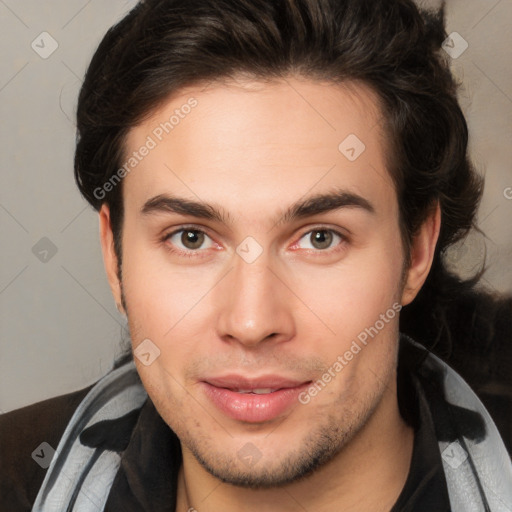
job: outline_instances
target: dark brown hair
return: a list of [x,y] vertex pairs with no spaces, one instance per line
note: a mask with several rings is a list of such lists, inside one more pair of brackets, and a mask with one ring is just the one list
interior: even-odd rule
[[108,31],[91,61],[79,98],[77,117],[78,135],[75,160],[75,177],[81,192],[94,208],[99,209],[104,202],[109,205],[117,255],[121,263],[122,253],[121,238],[123,217],[122,184],[100,198],[96,192],[119,170],[123,160],[123,142],[128,131],[150,114],[171,94],[186,86],[236,77],[242,73],[255,79],[272,80],[292,75],[335,83],[360,80],[376,91],[381,103],[384,128],[390,144],[388,169],[397,190],[400,213],[400,226],[406,254],[412,238],[435,204],[441,204],[442,226],[432,269],[425,285],[413,304],[402,311],[401,328],[410,332],[423,323],[431,328],[427,339],[419,340],[431,345],[450,336],[445,309],[454,294],[472,287],[474,282],[463,282],[448,272],[442,257],[448,246],[464,237],[472,226],[482,191],[482,184],[467,158],[468,129],[456,97],[456,84],[449,70],[448,57],[440,47],[446,36],[444,25],[444,8],[437,11],[422,11],[410,0],[149,0],[141,2],[123,19]]

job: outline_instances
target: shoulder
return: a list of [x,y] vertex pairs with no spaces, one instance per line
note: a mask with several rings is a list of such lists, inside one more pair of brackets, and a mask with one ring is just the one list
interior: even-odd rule
[[449,362],[466,380],[477,394],[489,412],[499,430],[508,451],[512,456],[512,374],[510,370],[512,365],[512,297],[495,297],[491,295],[479,294],[458,307],[472,312],[471,316],[467,318],[464,335],[459,343],[455,342]]
[[462,290],[461,283],[453,276],[447,276],[442,300],[432,306],[431,296],[424,296],[422,302],[415,301],[404,309],[410,308],[408,313],[401,317],[401,330],[430,349],[462,376],[481,400],[495,422],[509,452],[512,455],[512,365],[512,296],[502,295],[475,288],[467,283]]
[[29,511],[45,476],[45,464],[51,456],[45,444],[40,449],[41,443],[47,443],[55,450],[65,429],[75,410],[92,386],[81,390],[37,403],[11,412],[0,415],[0,502],[12,512],[23,511]]

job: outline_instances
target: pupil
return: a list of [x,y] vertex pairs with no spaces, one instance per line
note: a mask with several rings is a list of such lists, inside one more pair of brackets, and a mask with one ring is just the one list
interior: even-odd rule
[[323,249],[327,248],[331,245],[332,239],[332,233],[324,230],[319,230],[321,231],[316,231],[312,233],[312,244],[315,248],[319,249]]

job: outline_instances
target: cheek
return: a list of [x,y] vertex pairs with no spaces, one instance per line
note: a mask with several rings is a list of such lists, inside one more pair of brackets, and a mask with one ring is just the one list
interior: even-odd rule
[[164,248],[157,248],[148,246],[147,242],[137,243],[126,236],[124,247],[123,270],[123,287],[129,315],[139,327],[143,326],[148,331],[142,334],[149,337],[150,335],[161,338],[192,308],[204,292],[205,284],[202,280],[202,276],[192,269],[184,267],[172,267],[169,262],[169,258]]
[[[138,365],[141,377],[146,378],[148,384],[161,381],[171,385],[175,379],[181,381],[183,369],[200,351],[198,347],[200,340],[208,340],[213,327],[213,310],[210,298],[211,292],[218,280],[220,269],[208,268],[198,265],[191,267],[171,265],[164,249],[158,250],[141,247],[127,242],[123,267],[123,288],[128,314],[130,332],[134,348],[145,339],[150,339],[158,348],[160,352],[158,359],[148,367]],[[169,380],[168,372],[175,378]]]
[[402,271],[402,251],[380,245],[375,248],[354,252],[336,265],[326,268],[302,265],[290,270],[289,281],[297,296],[301,298],[305,305],[318,315],[339,337],[355,336],[357,331],[374,324],[376,320],[400,299],[400,283]]

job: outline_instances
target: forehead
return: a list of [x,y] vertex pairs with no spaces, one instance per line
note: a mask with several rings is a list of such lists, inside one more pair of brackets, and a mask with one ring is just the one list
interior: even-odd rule
[[183,89],[163,103],[149,118],[129,132],[125,146],[125,159],[147,146],[132,171],[125,178],[125,200],[139,206],[149,197],[164,193],[193,198],[205,198],[217,203],[245,209],[255,208],[255,212],[264,204],[295,199],[311,191],[317,193],[330,188],[343,186],[356,193],[375,195],[380,189],[392,193],[392,183],[386,169],[385,144],[380,121],[381,114],[376,94],[367,86],[357,83],[338,85],[291,78],[268,83],[248,80],[210,84]]

